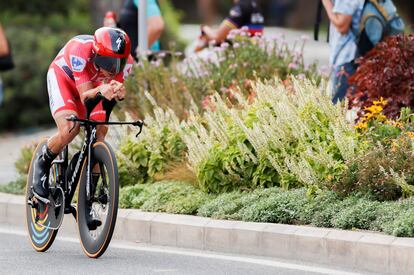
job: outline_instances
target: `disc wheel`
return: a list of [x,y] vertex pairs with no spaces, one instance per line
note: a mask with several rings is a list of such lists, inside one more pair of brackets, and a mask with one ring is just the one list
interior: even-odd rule
[[[49,222],[50,224],[49,215],[49,205],[45,205],[44,207],[37,207],[35,204],[33,207],[28,203],[30,202],[34,203],[33,196],[32,188],[33,184],[33,162],[39,158],[47,144],[47,139],[43,139],[37,146],[35,150],[31,161],[27,180],[25,201],[26,203],[26,221],[29,238],[32,246],[36,251],[40,252],[44,252],[48,250],[53,243],[57,234],[58,230],[51,229],[47,228]],[[51,170],[49,177],[49,183],[56,182],[56,171],[52,171],[54,170],[54,166],[52,166]]]
[[110,146],[105,142],[98,142],[93,145],[92,160],[92,167],[100,167],[100,176],[93,194],[91,194],[92,207],[93,215],[99,219],[102,223],[96,230],[89,230],[86,218],[88,214],[86,187],[87,177],[87,159],[84,163],[81,174],[79,184],[77,215],[78,227],[82,248],[87,256],[93,258],[98,258],[105,252],[111,240],[115,226],[117,217],[119,189],[117,165],[115,155]]

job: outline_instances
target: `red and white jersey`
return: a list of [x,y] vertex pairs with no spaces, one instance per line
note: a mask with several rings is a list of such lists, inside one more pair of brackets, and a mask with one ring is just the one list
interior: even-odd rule
[[92,35],[78,35],[71,39],[58,54],[52,63],[50,67],[59,68],[69,78],[73,81],[73,86],[76,87],[85,83],[90,82],[96,87],[104,83],[109,83],[110,80],[116,80],[123,83],[124,81],[131,71],[133,63],[133,59],[130,55],[123,70],[123,71],[113,77],[107,78],[101,73],[98,67],[96,67],[92,60],[94,56],[93,47],[93,41],[94,39]]
[[[53,116],[60,111],[69,110],[75,111],[79,118],[86,118],[86,109],[80,97],[77,87],[85,83],[91,82],[94,88],[102,84],[108,83],[112,80],[116,80],[123,83],[131,71],[133,63],[133,59],[130,55],[123,71],[112,77],[105,77],[95,65],[92,59],[94,58],[93,45],[93,36],[89,35],[81,35],[72,38],[58,54],[50,66],[47,77],[49,101],[50,108]],[[106,112],[103,108],[102,102],[100,102],[91,113],[90,118],[99,121],[105,121],[106,117]]]

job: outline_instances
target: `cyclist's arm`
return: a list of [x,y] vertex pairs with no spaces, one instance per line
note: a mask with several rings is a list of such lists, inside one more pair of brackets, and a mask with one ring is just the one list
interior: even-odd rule
[[230,29],[224,21],[217,30],[213,30],[211,27],[207,26],[203,26],[202,29],[204,33],[207,38],[207,40],[214,40],[218,43],[225,41],[230,31],[231,31],[231,27]]
[[106,99],[111,100],[116,97],[116,93],[114,93],[114,91],[113,87],[109,84],[103,84],[95,88],[94,88],[92,83],[90,82],[85,82],[87,83],[80,84],[77,88],[79,94],[82,102],[86,104],[88,100],[90,100],[95,99],[97,94],[100,92]]

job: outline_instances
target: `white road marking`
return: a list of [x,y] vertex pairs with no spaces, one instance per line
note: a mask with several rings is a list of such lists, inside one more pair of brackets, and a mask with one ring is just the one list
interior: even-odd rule
[[[110,248],[114,248],[147,252],[151,252],[169,254],[204,258],[238,262],[254,264],[301,271],[308,272],[312,272],[321,274],[340,275],[350,275],[363,274],[361,273],[343,271],[329,268],[312,266],[308,265],[283,262],[279,261],[259,258],[250,258],[246,256],[241,256],[217,254],[212,254],[214,251],[201,251],[203,252],[185,250],[169,247],[160,247],[140,246],[131,242],[113,240],[110,245]],[[11,229],[0,227],[0,233],[23,236],[27,236],[27,232],[21,230]],[[79,239],[71,237],[57,237],[57,240],[66,242],[79,243]]]

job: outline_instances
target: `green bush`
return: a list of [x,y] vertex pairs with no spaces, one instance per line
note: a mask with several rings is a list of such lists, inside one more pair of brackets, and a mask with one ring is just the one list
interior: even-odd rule
[[293,224],[297,224],[301,223],[299,219],[301,213],[306,202],[306,189],[298,189],[287,192],[280,192],[272,195],[266,198],[263,198],[243,207],[237,214],[241,219],[245,221],[278,223]]
[[361,154],[347,163],[348,168],[340,179],[334,186],[335,190],[344,195],[347,195],[355,191],[370,195],[376,199],[381,201],[386,200],[395,200],[403,196],[409,196],[414,194],[414,163],[412,162],[413,148],[413,144],[412,139],[408,136],[403,134],[389,143],[392,145],[383,145],[379,143],[367,151],[362,151]]
[[173,182],[169,182],[167,183],[151,185],[149,199],[142,205],[141,209],[145,211],[174,213],[177,214],[194,214],[198,211],[196,210],[210,197],[187,183]]
[[160,39],[161,43],[162,50],[175,50],[182,51],[185,49],[186,43],[180,37],[180,30],[179,30],[181,18],[182,18],[182,13],[176,10],[175,10],[173,6],[169,0],[159,0],[160,7],[163,18],[165,22],[165,29]]
[[164,212],[178,214],[195,214],[200,206],[207,201],[210,197],[187,183],[177,182],[160,182],[150,185],[145,185],[139,184],[122,188],[120,194],[120,207],[131,208],[139,208],[145,211],[160,212]]
[[344,229],[351,229],[355,228],[362,229],[368,229],[371,227],[371,223],[377,218],[377,213],[380,202],[372,201],[364,199],[360,199],[354,204],[344,209],[337,213],[337,216],[333,218],[332,223],[334,227]]
[[59,51],[70,38],[80,33],[91,33],[92,29],[88,12],[85,8],[85,0],[78,0],[70,4],[51,4],[46,17],[41,14],[46,10],[41,8],[45,1],[38,5],[26,4],[21,8],[19,3],[8,3],[4,9],[0,9],[0,16],[12,49],[15,66],[13,70],[2,74],[5,90],[3,105],[0,108],[0,132],[6,130],[29,127],[34,127],[38,125],[51,124],[53,120],[49,108],[46,81],[48,67]]
[[414,235],[414,209],[408,209],[408,210],[400,214],[393,224],[393,229],[392,233],[394,236],[401,237],[413,237]]
[[345,118],[345,109],[332,105],[331,100],[321,92],[321,88],[308,81],[293,80],[290,87],[281,82],[257,83],[255,89],[257,98],[250,104],[248,98],[238,94],[238,104],[231,105],[216,94],[212,99],[211,108],[202,115],[191,118],[185,122],[182,137],[187,146],[189,164],[196,173],[200,186],[204,191],[217,193],[240,189],[253,189],[259,186],[266,187],[279,186],[285,189],[300,187],[307,187],[311,193],[319,189],[330,188],[332,183],[340,177],[345,168],[345,160],[351,159],[358,149],[356,132]]
[[36,147],[37,147],[37,143],[32,143],[21,148],[19,157],[14,164],[16,169],[20,176],[26,177],[28,173],[30,167],[30,163],[33,156],[33,153]]
[[123,188],[121,188],[119,198],[119,207],[122,208],[140,208],[145,201],[149,198],[149,194],[148,189],[145,185],[137,184],[133,186],[127,186]]
[[229,193],[225,193],[212,200],[201,206],[198,210],[197,214],[200,216],[209,217],[217,219],[227,219],[239,210],[243,205],[241,201],[244,196],[241,192],[236,191]]
[[[330,211],[334,210],[337,205],[340,201],[340,197],[335,192],[331,191],[325,191],[323,192],[319,192],[313,196],[308,196],[308,199],[306,203],[306,207],[304,207],[302,212],[299,215],[299,219],[305,224],[312,224],[316,226],[325,227],[332,227],[331,220],[334,214]],[[339,211],[338,209],[335,210]]]
[[25,191],[27,177],[20,177],[15,181],[11,182],[5,185],[0,185],[0,192],[8,193],[13,194],[19,195],[23,195]]
[[156,180],[156,176],[161,174],[168,169],[170,163],[180,163],[184,158],[186,147],[178,131],[179,126],[178,119],[175,120],[171,117],[173,114],[158,109],[156,120],[151,117],[147,117],[145,121],[146,124],[142,133],[138,139],[134,137],[128,138],[121,144],[120,149],[118,153],[120,185],[122,186],[133,185],[139,183],[148,183]]

